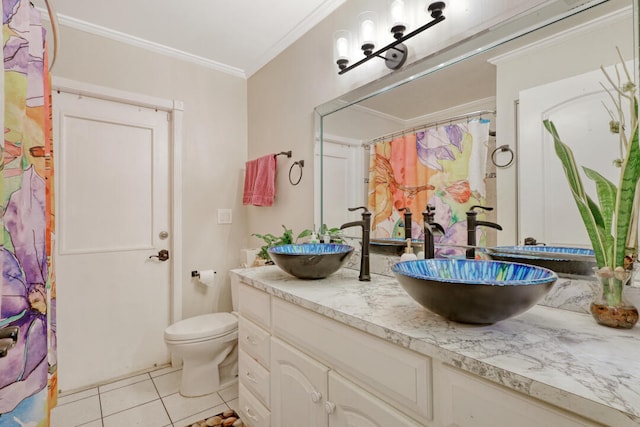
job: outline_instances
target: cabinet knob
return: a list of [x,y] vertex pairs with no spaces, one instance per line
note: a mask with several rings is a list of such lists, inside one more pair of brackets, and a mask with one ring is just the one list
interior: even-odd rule
[[259,420],[257,416],[253,414],[252,413],[251,408],[250,408],[247,406],[245,406],[245,411],[244,411],[248,418],[249,418],[255,422],[258,422]]
[[247,371],[246,370],[245,375],[249,381],[254,382],[252,383],[257,383],[257,381],[256,379],[251,372]]
[[325,409],[328,415],[329,413],[329,415],[333,414],[336,408],[336,406],[333,402],[327,401],[325,403]]
[[319,392],[314,390],[310,393],[311,399],[313,403],[317,403],[321,401],[322,397],[322,393]]

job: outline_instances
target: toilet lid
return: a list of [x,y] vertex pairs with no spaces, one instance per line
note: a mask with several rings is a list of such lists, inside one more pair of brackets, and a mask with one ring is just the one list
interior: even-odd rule
[[190,340],[209,337],[214,337],[223,335],[237,328],[238,322],[237,317],[230,313],[212,313],[185,319],[177,322],[167,327],[164,334],[166,339],[178,341],[183,340]]

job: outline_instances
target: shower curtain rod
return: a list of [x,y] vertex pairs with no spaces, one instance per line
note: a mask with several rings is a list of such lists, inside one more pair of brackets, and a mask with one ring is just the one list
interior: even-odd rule
[[49,71],[52,70],[55,63],[57,57],[59,44],[58,29],[59,25],[58,24],[57,14],[54,9],[49,0],[44,0],[51,25],[53,36],[53,40],[54,44],[53,49],[53,55],[49,67]]
[[488,114],[496,115],[496,110],[480,110],[461,115],[421,125],[375,138],[361,145],[366,148],[379,142],[382,142],[400,136],[437,126],[443,124],[467,119]]

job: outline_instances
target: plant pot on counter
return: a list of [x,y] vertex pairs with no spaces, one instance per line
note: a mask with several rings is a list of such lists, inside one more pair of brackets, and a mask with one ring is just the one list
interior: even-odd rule
[[594,268],[595,275],[600,287],[599,292],[595,299],[590,306],[590,312],[597,323],[606,326],[616,328],[630,329],[638,322],[639,316],[638,310],[634,305],[627,301],[623,292],[632,279],[634,271],[630,270],[626,270],[621,267],[616,268],[614,271],[606,267],[601,269]]

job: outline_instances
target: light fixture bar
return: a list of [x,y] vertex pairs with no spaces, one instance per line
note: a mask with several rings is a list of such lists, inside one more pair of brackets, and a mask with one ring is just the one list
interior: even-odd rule
[[[445,20],[445,16],[441,13],[444,8],[444,2],[433,3],[429,8],[432,13],[433,20],[398,39],[386,46],[374,52],[352,65],[340,70],[337,74],[341,75],[353,69],[375,57],[385,58],[382,54],[390,49],[394,49],[402,51],[402,47],[399,49],[395,47],[431,27]],[[432,6],[437,5],[437,9],[432,11]],[[398,66],[399,67],[404,63],[403,59]],[[405,47],[404,52],[406,58],[407,51]]]

